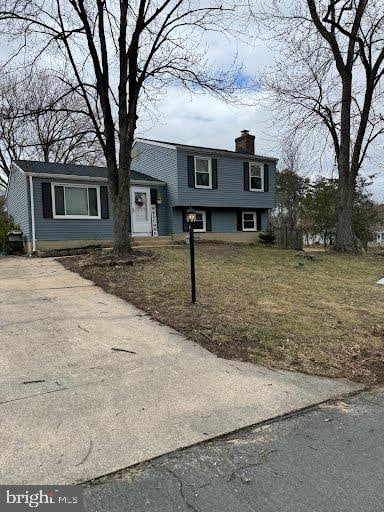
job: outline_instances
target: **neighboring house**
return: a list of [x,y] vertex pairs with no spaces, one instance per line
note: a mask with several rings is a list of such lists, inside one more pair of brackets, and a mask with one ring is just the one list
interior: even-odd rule
[[[236,151],[215,149],[142,139],[137,139],[134,144],[131,176],[132,236],[170,236],[181,239],[187,229],[185,213],[190,205],[198,211],[195,229],[201,238],[248,242],[257,240],[258,232],[269,228],[269,212],[275,205],[275,183],[276,159],[254,154],[254,137],[245,130],[236,140]],[[110,245],[113,241],[113,222],[106,168],[101,167],[38,162],[20,160],[13,163],[7,191],[7,209],[23,232],[27,251],[70,248],[92,245]]]

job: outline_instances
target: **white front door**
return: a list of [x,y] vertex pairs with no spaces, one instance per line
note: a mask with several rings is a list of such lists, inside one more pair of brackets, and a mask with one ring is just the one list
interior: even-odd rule
[[132,236],[151,236],[152,232],[151,219],[151,210],[150,189],[145,187],[131,187],[131,207],[132,229]]

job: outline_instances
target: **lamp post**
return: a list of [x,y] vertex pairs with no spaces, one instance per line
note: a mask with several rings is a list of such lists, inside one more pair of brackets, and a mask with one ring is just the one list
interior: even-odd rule
[[196,221],[196,212],[191,206],[186,213],[186,220],[188,224],[189,228],[189,237],[190,255],[191,277],[191,289],[192,303],[196,303],[196,290],[195,269],[195,265],[194,242],[194,230],[193,226]]

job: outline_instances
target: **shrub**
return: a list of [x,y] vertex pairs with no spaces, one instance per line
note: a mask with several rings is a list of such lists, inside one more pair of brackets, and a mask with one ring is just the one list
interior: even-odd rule
[[17,228],[11,216],[6,212],[5,207],[5,199],[2,197],[0,197],[0,253],[4,252],[5,248],[6,235],[10,231]]
[[271,231],[267,231],[265,232],[261,232],[259,236],[259,239],[260,243],[267,245],[273,245],[275,242],[275,236],[273,232]]

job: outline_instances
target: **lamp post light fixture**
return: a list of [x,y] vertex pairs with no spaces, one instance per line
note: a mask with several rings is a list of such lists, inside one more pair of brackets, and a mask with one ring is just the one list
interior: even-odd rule
[[189,228],[189,236],[190,256],[191,278],[191,289],[192,303],[196,303],[196,289],[195,268],[195,264],[194,241],[194,224],[196,221],[196,212],[191,206],[186,213],[186,220],[188,224]]

